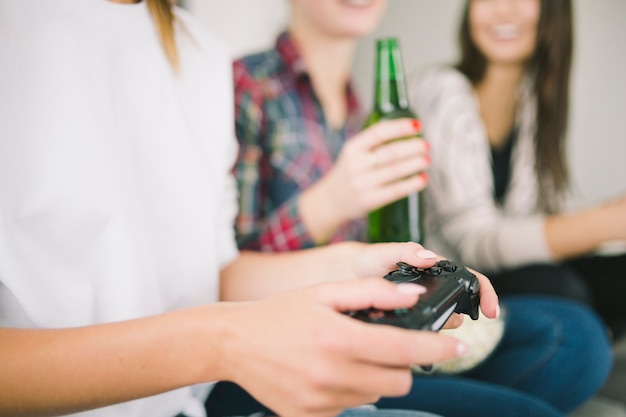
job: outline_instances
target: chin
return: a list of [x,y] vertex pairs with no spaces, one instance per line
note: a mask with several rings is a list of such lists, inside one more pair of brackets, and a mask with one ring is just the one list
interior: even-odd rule
[[483,49],[483,54],[487,57],[488,61],[495,63],[512,64],[522,64],[528,60],[533,54],[533,48],[531,47],[521,46],[516,48],[511,45],[507,45],[499,48],[490,48],[491,50],[487,51]]
[[375,27],[373,27],[367,26],[369,27],[362,27],[344,28],[339,34],[340,36],[349,37],[360,38],[368,35],[374,31]]

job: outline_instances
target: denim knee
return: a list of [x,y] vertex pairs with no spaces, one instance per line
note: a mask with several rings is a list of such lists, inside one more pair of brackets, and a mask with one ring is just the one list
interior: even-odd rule
[[606,381],[612,365],[612,352],[610,342],[604,325],[597,315],[588,307],[582,304],[564,299],[541,296],[511,296],[503,298],[502,302],[507,312],[507,327],[501,343],[490,359],[468,375],[507,386],[538,396],[563,412],[571,411],[596,393]]
[[351,408],[345,410],[337,417],[441,417],[440,415],[427,412],[407,409],[379,409],[373,405],[371,406],[367,406]]

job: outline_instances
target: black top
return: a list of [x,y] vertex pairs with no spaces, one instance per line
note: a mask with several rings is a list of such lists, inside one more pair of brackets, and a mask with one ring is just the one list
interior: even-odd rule
[[514,143],[518,135],[518,129],[514,128],[509,135],[504,144],[504,145],[498,148],[491,147],[492,161],[492,172],[494,183],[494,198],[498,204],[502,204],[509,184],[511,173],[511,156]]

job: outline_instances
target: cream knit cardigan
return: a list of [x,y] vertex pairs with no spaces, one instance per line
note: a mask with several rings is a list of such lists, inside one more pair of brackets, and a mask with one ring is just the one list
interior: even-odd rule
[[433,163],[429,171],[430,183],[424,193],[426,247],[481,271],[494,272],[524,264],[550,261],[550,255],[544,232],[544,216],[537,208],[538,187],[534,172],[535,159],[534,154],[535,105],[529,88],[520,88],[517,120],[519,135],[512,151],[512,174],[503,205],[499,206],[493,198],[494,185],[491,168],[491,153],[477,98],[468,80],[457,70],[447,67],[433,67],[412,76],[410,80],[410,99],[424,126],[424,136],[431,143]]

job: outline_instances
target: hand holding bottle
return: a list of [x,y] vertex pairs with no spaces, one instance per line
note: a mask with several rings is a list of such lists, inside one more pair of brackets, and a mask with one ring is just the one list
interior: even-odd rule
[[[419,122],[413,119],[399,119],[394,121],[382,121],[368,128],[347,142],[335,166],[328,174],[328,198],[335,208],[341,210],[348,220],[365,216],[368,212],[425,188],[427,176],[424,172],[430,165],[429,149],[426,141],[415,136],[421,129]],[[399,141],[393,139],[409,137]]]
[[334,168],[321,180],[302,194],[298,201],[298,210],[310,235],[317,244],[326,243],[337,229],[345,222],[368,215],[368,240],[372,242],[413,241],[421,244],[423,239],[420,191],[427,185],[427,175],[421,172],[430,165],[427,143],[420,138],[420,124],[409,105],[399,44],[395,37],[377,40],[376,74],[374,107],[365,123],[364,130],[346,143]]
[[[299,201],[301,215],[315,241],[323,242],[339,227],[348,221],[366,216],[369,212],[423,189],[427,183],[427,176],[424,172],[430,165],[429,148],[428,143],[417,135],[421,129],[419,121],[409,118],[392,120],[384,120],[367,128],[346,142],[338,159],[331,171],[317,183],[302,194]],[[402,137],[405,140],[394,140]]]

